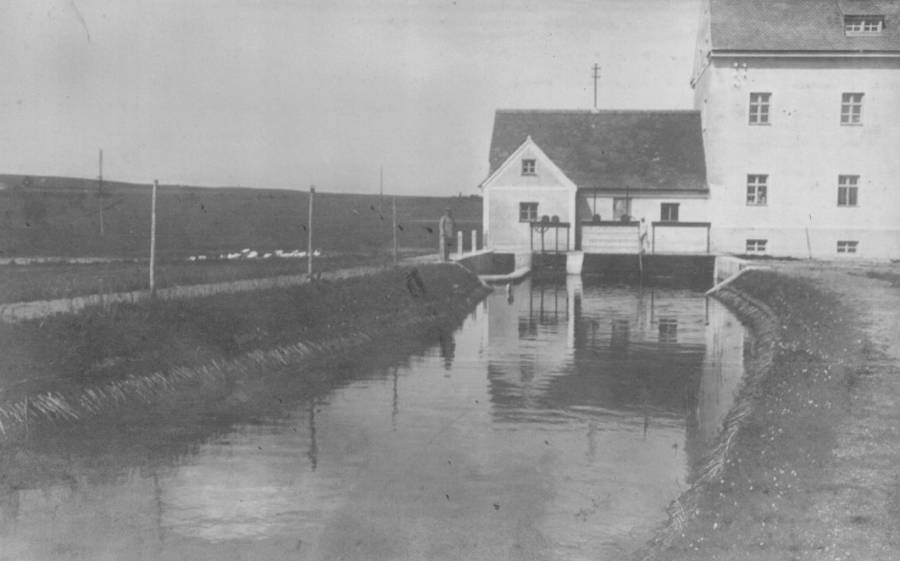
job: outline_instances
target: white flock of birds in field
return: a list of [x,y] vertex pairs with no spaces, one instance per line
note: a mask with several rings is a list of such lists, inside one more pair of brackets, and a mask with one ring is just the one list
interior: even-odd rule
[[[217,255],[193,255],[187,258],[189,262],[212,260],[239,260],[260,259],[281,258],[307,258],[307,251],[296,250],[288,251],[278,249],[271,252],[265,252],[261,254],[257,251],[246,248],[239,252],[233,253],[224,253]],[[312,253],[312,257],[318,257],[322,255],[321,249],[315,249]]]

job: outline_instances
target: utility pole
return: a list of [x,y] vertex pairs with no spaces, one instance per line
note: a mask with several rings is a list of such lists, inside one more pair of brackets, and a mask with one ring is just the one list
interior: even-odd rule
[[155,296],[155,263],[156,241],[156,207],[157,197],[158,181],[154,180],[152,191],[151,214],[150,254],[149,277],[149,286],[151,294],[151,297]]
[[598,110],[597,98],[598,88],[598,84],[600,77],[601,68],[596,62],[593,66],[593,106],[594,110]]
[[392,196],[392,209],[393,253],[393,259],[394,265],[397,265],[399,260],[398,255],[398,237],[397,232],[398,228],[397,219],[396,196]]
[[105,234],[103,208],[104,203],[103,200],[103,150],[99,148],[99,164],[98,187],[98,195],[97,193],[98,200],[99,228],[101,237]]
[[310,186],[309,194],[308,217],[308,222],[307,257],[308,262],[307,273],[308,277],[311,277],[313,270],[313,209],[315,190],[315,186]]

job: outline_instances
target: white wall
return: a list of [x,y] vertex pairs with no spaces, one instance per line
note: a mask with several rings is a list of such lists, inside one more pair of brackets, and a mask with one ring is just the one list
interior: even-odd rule
[[[574,250],[575,186],[550,163],[539,149],[526,144],[524,151],[512,156],[507,167],[501,167],[497,175],[491,178],[485,186],[484,201],[484,226],[488,247],[503,252],[530,250],[530,223],[519,221],[519,207],[522,202],[538,202],[538,220],[542,216],[558,216],[560,222],[568,222],[573,225],[568,231],[568,247]],[[521,159],[537,159],[534,175],[521,175]],[[560,250],[566,250],[566,229],[561,229],[560,234]],[[551,230],[545,234],[545,243],[553,243],[556,234]],[[539,233],[535,232],[535,248],[539,247]]]
[[[900,61],[748,59],[732,60],[714,59],[697,81],[695,101],[702,114],[710,196],[709,219],[713,224],[712,251],[744,253],[746,238],[768,239],[767,254],[806,257],[838,258],[836,243],[840,239],[859,240],[859,257],[900,258],[900,204],[897,199],[900,174]],[[842,92],[863,92],[862,126],[843,126],[839,123]],[[769,126],[748,125],[749,92],[772,92]],[[746,205],[746,177],[750,174],[768,174],[768,205],[759,207]],[[838,175],[859,175],[859,206],[851,208],[837,207]]]

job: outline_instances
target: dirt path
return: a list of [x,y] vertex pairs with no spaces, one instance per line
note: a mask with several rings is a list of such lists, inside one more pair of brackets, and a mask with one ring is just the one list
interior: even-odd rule
[[865,373],[850,393],[849,415],[839,428],[832,463],[825,471],[824,477],[812,491],[812,517],[820,522],[811,528],[813,536],[826,547],[816,555],[815,559],[900,559],[900,289],[886,281],[863,277],[858,269],[804,268],[794,266],[781,269],[809,279],[824,289],[837,292],[845,303],[861,312],[862,327],[871,344]]
[[[0,304],[0,321],[11,323],[34,319],[39,319],[58,314],[79,312],[90,306],[109,306],[117,304],[142,302],[151,299],[150,290],[136,290],[132,291],[89,295],[55,299]],[[236,281],[173,286],[156,290],[156,297],[162,300],[176,300],[275,288],[282,288],[301,285],[309,281],[308,275],[303,274],[258,278],[251,278]],[[358,266],[323,272],[315,276],[319,279],[333,281],[372,274],[384,268],[376,266]],[[437,262],[437,256],[426,255],[403,259],[401,265],[418,265]]]

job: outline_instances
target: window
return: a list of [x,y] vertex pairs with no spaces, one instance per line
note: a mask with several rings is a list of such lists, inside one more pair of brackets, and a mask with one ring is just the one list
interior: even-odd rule
[[661,215],[660,220],[666,222],[677,222],[679,219],[679,203],[661,203]]
[[746,253],[751,254],[761,254],[766,252],[767,240],[763,239],[746,239]]
[[844,15],[844,27],[845,35],[851,36],[858,35],[870,35],[881,34],[884,28],[884,16],[880,15]]
[[838,184],[838,196],[837,205],[840,207],[850,207],[857,206],[858,202],[858,185],[859,175],[839,175]]
[[614,197],[613,202],[613,219],[617,221],[631,221],[631,198],[624,198]]
[[754,125],[765,125],[769,124],[769,116],[771,93],[764,93],[756,92],[750,94],[749,117],[749,124]]
[[837,253],[842,254],[853,254],[857,253],[858,241],[852,240],[838,240],[837,243]]
[[841,125],[856,125],[861,124],[861,114],[863,93],[843,93],[841,104]]
[[522,159],[522,175],[536,175],[536,159]]
[[672,344],[678,342],[678,320],[675,318],[660,318],[658,324],[658,331],[659,329],[658,339],[659,343],[665,343]]
[[521,202],[519,205],[519,222],[529,222],[536,221],[538,217],[538,203],[534,202]]
[[768,175],[751,175],[747,175],[747,191],[746,200],[748,206],[765,206],[767,203],[767,189]]

